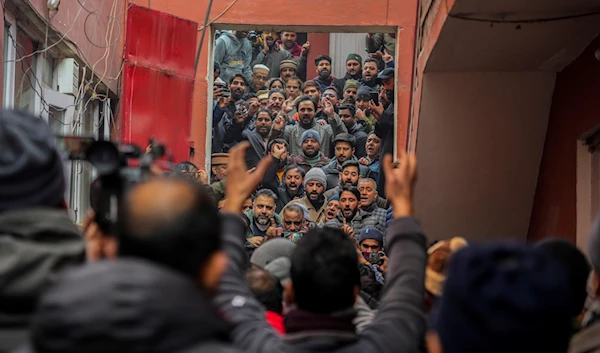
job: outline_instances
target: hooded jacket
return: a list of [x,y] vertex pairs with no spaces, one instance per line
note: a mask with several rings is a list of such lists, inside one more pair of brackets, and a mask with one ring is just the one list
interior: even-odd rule
[[216,41],[214,51],[214,59],[221,67],[220,78],[227,83],[229,83],[230,78],[239,73],[243,74],[246,78],[247,82],[251,82],[252,72],[251,68],[252,56],[252,47],[250,41],[247,39],[239,39],[233,35],[232,31],[223,31],[221,35]]
[[[355,353],[364,352],[393,353],[416,352],[419,347],[427,326],[424,309],[424,282],[426,259],[425,238],[416,220],[408,217],[396,219],[391,223],[387,235],[388,244],[389,268],[386,278],[386,285],[379,308],[371,324],[358,335],[354,332],[351,313],[345,316],[305,315],[304,327],[300,328],[302,318],[288,314],[285,322],[287,335],[283,338],[265,322],[264,308],[253,296],[246,284],[244,276],[247,266],[247,259],[243,248],[245,224],[239,215],[224,214],[224,247],[229,257],[229,268],[221,282],[219,293],[215,299],[219,307],[235,325],[232,335],[235,344],[249,352],[276,353],[307,352],[336,352]],[[315,316],[320,316],[327,320],[317,321]]]
[[89,264],[68,272],[41,300],[39,310],[32,324],[32,341],[35,351],[41,353],[71,353],[94,352],[111,353],[160,352],[183,353],[236,352],[228,342],[229,325],[220,319],[207,294],[203,291],[189,278],[161,266],[143,260],[125,259]]
[[[339,175],[341,171],[338,165],[337,157],[333,157],[327,165],[322,168],[325,173],[327,178],[327,185],[326,190],[330,190],[334,188],[339,185],[340,180]],[[369,168],[363,165],[359,165],[359,173],[362,178],[372,178],[372,174]],[[352,160],[358,161],[358,158],[356,156],[352,156]]]
[[0,212],[0,352],[10,351],[22,345],[28,340],[29,332],[28,328],[38,300],[43,291],[55,281],[60,271],[69,266],[82,263],[85,258],[84,242],[79,230],[69,218],[66,210],[45,208]]

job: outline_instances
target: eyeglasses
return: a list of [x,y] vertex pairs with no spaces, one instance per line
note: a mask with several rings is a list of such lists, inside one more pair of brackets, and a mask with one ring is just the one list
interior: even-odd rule
[[255,78],[259,80],[267,80],[268,78],[268,76],[265,76],[254,74]]
[[324,93],[323,95],[324,97],[335,98],[335,94],[331,93]]

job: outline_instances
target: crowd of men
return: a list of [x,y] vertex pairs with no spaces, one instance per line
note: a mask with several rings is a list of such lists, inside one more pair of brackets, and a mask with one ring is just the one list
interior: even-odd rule
[[[190,162],[182,162],[166,173],[152,168],[152,175],[128,189],[118,203],[118,216],[111,230],[96,223],[93,211],[80,228],[70,220],[64,198],[66,185],[62,158],[48,125],[42,119],[17,111],[0,111],[0,352],[41,353],[288,352],[579,353],[600,351],[600,220],[592,226],[587,257],[568,241],[550,238],[535,244],[507,243],[471,244],[460,236],[430,243],[415,216],[413,200],[417,168],[416,156],[400,151],[397,161],[381,147],[386,136],[367,134],[364,157],[356,156],[356,140],[340,117],[346,109],[336,108],[335,97],[327,99],[300,98],[297,103],[298,123],[289,123],[289,112],[272,119],[272,111],[258,109],[253,117],[254,129],[238,128],[235,133],[245,137],[227,151],[213,154],[211,172],[200,170]],[[257,132],[265,152],[257,153],[251,136]],[[332,159],[323,147],[325,136],[331,137]],[[319,103],[325,124],[313,124]],[[389,82],[378,75],[387,95]],[[383,174],[385,193],[377,193]],[[375,131],[383,119],[374,117]]]

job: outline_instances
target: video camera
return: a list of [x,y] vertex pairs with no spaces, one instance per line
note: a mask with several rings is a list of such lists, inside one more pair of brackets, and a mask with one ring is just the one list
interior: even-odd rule
[[[120,203],[125,192],[134,184],[147,179],[151,174],[150,168],[155,160],[165,156],[165,146],[158,143],[154,138],[150,139],[150,144],[145,154],[137,145],[117,145],[109,141],[100,141],[90,137],[70,136],[56,136],[57,146],[67,153],[70,160],[86,160],[94,167],[98,174],[98,178],[92,183],[91,192],[91,206],[95,213],[95,220],[99,227],[107,234],[115,234],[115,227],[118,216]],[[128,160],[138,159],[139,163],[137,167],[129,167]]]

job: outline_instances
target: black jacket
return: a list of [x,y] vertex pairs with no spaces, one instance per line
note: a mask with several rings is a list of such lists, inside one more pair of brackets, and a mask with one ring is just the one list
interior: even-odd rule
[[58,273],[69,266],[81,264],[85,259],[85,249],[83,239],[78,229],[70,219],[66,210],[45,208],[0,212],[0,352],[11,351],[25,343],[29,336],[29,324],[39,298],[43,292],[56,280]]
[[[375,133],[381,140],[380,152],[379,156],[382,157],[386,154],[393,154],[394,148],[394,104],[390,103],[385,109],[380,120],[375,122]],[[385,198],[385,177],[383,168],[380,168],[379,177],[377,181],[377,190],[380,196]],[[399,148],[406,148],[406,146],[399,146]]]
[[[225,313],[236,326],[232,333],[232,338],[238,347],[244,347],[247,352],[275,353],[304,352],[332,352],[359,353],[369,352],[386,353],[398,353],[417,352],[427,327],[425,316],[424,282],[426,259],[426,239],[417,221],[408,217],[392,220],[387,231],[387,246],[389,261],[389,269],[379,308],[372,323],[364,329],[359,336],[347,329],[334,330],[316,329],[323,322],[313,320],[313,330],[297,330],[291,338],[289,334],[282,338],[265,322],[265,309],[254,297],[244,281],[244,276],[247,266],[247,258],[244,250],[245,234],[245,225],[240,215],[224,214],[224,247],[229,257],[229,268],[221,282],[220,291],[215,299],[221,311]],[[286,329],[296,325],[294,317],[287,316]],[[337,321],[338,327],[342,328],[345,323]]]
[[249,141],[251,147],[246,151],[246,155],[245,157],[248,170],[257,166],[260,161],[264,156],[266,152],[266,145],[261,135],[255,129],[253,130],[249,129],[248,124],[239,124],[235,122],[228,126],[228,129],[225,134],[225,142],[228,143],[234,142]]
[[[340,170],[337,165],[337,158],[335,157],[331,159],[330,163],[322,168],[326,175],[327,181],[326,191],[332,189],[339,185],[339,178]],[[362,178],[372,178],[372,174],[369,168],[363,165],[359,165],[359,172]],[[358,161],[358,158],[354,155],[352,159]]]
[[32,326],[33,345],[38,353],[52,352],[71,353],[94,352],[110,353],[159,352],[183,353],[236,352],[228,342],[229,325],[220,319],[208,296],[191,279],[163,267],[138,259],[121,259],[90,264],[68,272],[43,298]]
[[368,134],[365,131],[365,126],[361,124],[356,123],[351,129],[348,129],[348,133],[349,133],[355,137],[355,156],[359,159],[366,156],[366,142],[368,138]]
[[277,170],[280,160],[273,157],[273,162],[265,174],[262,184],[262,188],[266,188],[272,190],[276,194],[278,198],[276,204],[276,212],[278,213],[291,201],[295,198],[302,198],[304,195],[304,189],[302,184],[298,190],[297,195],[290,195],[288,191],[284,182],[280,182],[277,176]]

